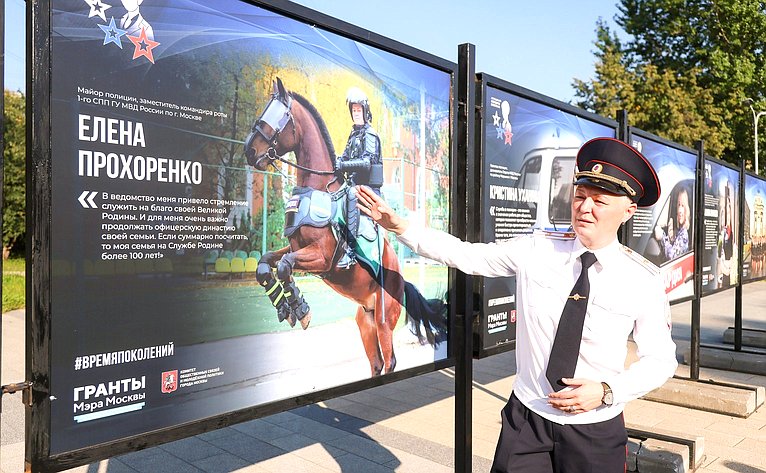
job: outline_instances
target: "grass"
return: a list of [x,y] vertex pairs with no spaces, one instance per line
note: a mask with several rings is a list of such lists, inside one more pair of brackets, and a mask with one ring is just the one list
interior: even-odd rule
[[25,262],[24,258],[10,258],[2,262],[3,268],[3,272],[25,272]]
[[25,276],[18,274],[8,274],[13,273],[23,272],[25,268],[25,260],[22,258],[11,258],[3,261],[2,301],[2,311],[3,313],[16,309],[23,308],[25,304]]

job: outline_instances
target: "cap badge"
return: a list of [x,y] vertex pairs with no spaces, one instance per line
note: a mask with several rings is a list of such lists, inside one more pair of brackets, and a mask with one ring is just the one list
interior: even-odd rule
[[591,172],[598,174],[602,172],[603,168],[602,164],[598,163],[592,167]]

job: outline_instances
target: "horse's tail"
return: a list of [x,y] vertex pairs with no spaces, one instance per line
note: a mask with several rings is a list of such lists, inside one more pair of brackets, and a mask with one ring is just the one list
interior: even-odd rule
[[[422,344],[428,343],[435,347],[447,339],[448,332],[447,323],[447,306],[442,300],[436,299],[427,300],[412,283],[405,281],[405,306],[407,315],[411,323],[411,330],[418,338]],[[423,336],[423,328],[426,332]]]

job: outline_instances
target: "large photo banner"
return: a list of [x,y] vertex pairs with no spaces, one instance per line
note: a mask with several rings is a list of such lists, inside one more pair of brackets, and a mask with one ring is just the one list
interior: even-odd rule
[[737,236],[739,232],[738,224],[740,185],[740,170],[725,164],[724,162],[707,158],[704,162],[703,187],[703,225],[702,282],[703,295],[732,287],[738,284],[738,271],[739,257]]
[[[582,144],[595,137],[614,137],[616,127],[604,119],[599,122],[577,114],[574,108],[565,108],[551,100],[548,104],[530,99],[487,83],[483,90],[483,116],[482,157],[483,163],[482,242],[499,242],[538,230],[543,231],[564,232],[570,229],[572,186],[576,154]],[[482,331],[483,348],[487,349],[515,340],[516,307],[515,300],[515,277],[505,278],[483,278],[483,306],[485,316]]]
[[746,173],[744,184],[745,205],[744,228],[744,249],[742,274],[744,283],[760,279],[766,276],[766,269],[763,265],[766,261],[766,228],[764,218],[764,210],[766,202],[766,182],[764,178]]
[[450,118],[452,63],[410,51],[407,56],[374,46],[239,0],[220,0],[213,3],[193,0],[111,1],[53,0],[51,21],[52,213],[50,454],[78,450],[370,379],[378,375],[431,366],[448,358],[447,268],[420,260],[357,212],[353,184],[365,184],[380,193],[402,214],[434,228],[447,229],[449,217]]
[[662,192],[659,201],[650,207],[639,208],[631,220],[625,244],[659,267],[665,283],[665,289],[670,302],[688,299],[694,295],[694,225],[693,218],[695,214],[694,203],[697,154],[690,150],[686,150],[636,130],[632,130],[630,144],[645,156],[657,172]]

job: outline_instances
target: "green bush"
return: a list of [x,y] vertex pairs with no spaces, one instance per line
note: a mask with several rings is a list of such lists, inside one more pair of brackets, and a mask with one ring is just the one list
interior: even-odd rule
[[4,90],[4,115],[3,134],[4,184],[3,221],[3,247],[10,249],[12,253],[17,253],[23,249],[25,233],[25,162],[26,156],[25,133],[25,98],[22,93]]

